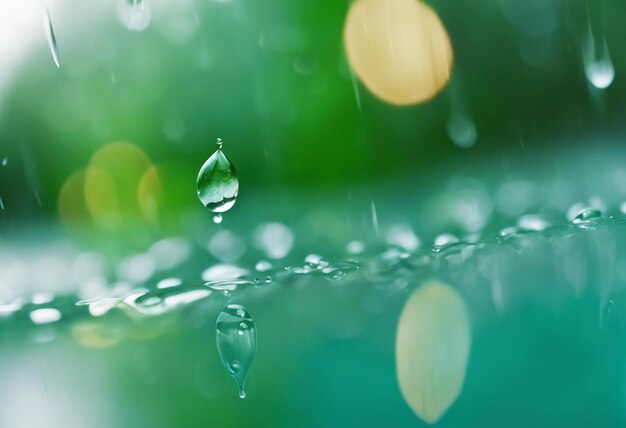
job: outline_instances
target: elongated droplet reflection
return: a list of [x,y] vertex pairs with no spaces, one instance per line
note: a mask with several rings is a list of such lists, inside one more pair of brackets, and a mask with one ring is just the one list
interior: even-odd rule
[[244,388],[247,375],[254,360],[256,349],[256,330],[255,325],[250,315],[243,306],[235,304],[230,304],[225,307],[217,318],[216,335],[217,347],[222,361],[227,370],[236,381],[239,387],[239,397],[243,399],[246,395]]
[[48,9],[46,8],[43,13],[44,29],[45,30],[50,50],[53,60],[57,67],[60,67],[60,56],[55,34],[53,27]]
[[[197,180],[197,189],[198,197],[205,207],[216,213],[222,213],[229,210],[235,204],[238,193],[239,185],[234,166],[222,151],[222,143],[221,139],[217,139],[217,150],[204,164],[199,172]],[[221,220],[221,216],[217,216],[213,219],[218,224]]]
[[415,290],[406,303],[399,320],[396,338],[396,367],[399,386],[403,397],[415,414],[430,424],[436,423],[456,400],[461,391],[464,381],[471,343],[469,319],[466,306],[462,298],[453,288],[438,282],[430,282]]

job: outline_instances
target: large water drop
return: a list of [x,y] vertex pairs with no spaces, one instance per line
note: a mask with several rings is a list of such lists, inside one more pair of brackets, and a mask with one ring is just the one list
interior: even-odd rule
[[[222,213],[229,210],[235,204],[238,193],[239,185],[234,166],[222,151],[222,141],[218,138],[216,152],[205,162],[199,172],[197,180],[197,189],[198,197],[205,207],[216,213]],[[217,219],[216,223],[221,222],[221,216]]]
[[243,399],[246,395],[244,388],[247,375],[254,360],[256,349],[256,330],[254,322],[251,316],[243,306],[236,304],[230,304],[225,307],[217,318],[216,333],[217,346],[221,360],[228,371],[236,381],[239,387],[239,397]]

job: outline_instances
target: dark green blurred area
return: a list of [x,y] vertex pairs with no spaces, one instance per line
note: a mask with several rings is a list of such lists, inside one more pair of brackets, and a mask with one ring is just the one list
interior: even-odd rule
[[[428,177],[434,169],[443,169],[457,158],[469,163],[478,158],[501,157],[528,159],[525,150],[541,150],[548,145],[567,156],[567,139],[573,136],[603,134],[618,138],[623,134],[624,88],[620,74],[626,60],[619,49],[626,31],[621,23],[626,7],[622,2],[542,1],[447,1],[432,3],[450,33],[456,58],[450,84],[433,101],[406,109],[385,105],[359,84],[355,92],[342,47],[342,29],[349,2],[322,1],[312,2],[275,1],[259,3],[235,0],[228,2],[195,2],[183,18],[154,1],[152,22],[144,32],[131,32],[117,21],[114,4],[59,4],[52,14],[61,56],[61,68],[57,70],[43,44],[33,50],[3,94],[0,119],[1,155],[9,158],[9,165],[1,171],[0,190],[6,209],[0,221],[4,226],[55,217],[58,190],[69,175],[85,167],[94,151],[112,141],[129,141],[145,151],[154,163],[176,165],[163,189],[178,189],[179,195],[165,197],[164,211],[175,216],[196,204],[194,184],[198,168],[212,152],[215,137],[225,140],[225,151],[238,167],[243,198],[252,193],[261,194],[271,204],[280,199],[280,192],[348,192],[355,183],[367,183],[391,176]],[[581,42],[589,22],[607,38],[617,76],[612,86],[602,93],[588,86],[582,69]],[[446,123],[452,111],[459,105],[474,118],[478,132],[478,144],[469,151],[454,147],[446,133]]]

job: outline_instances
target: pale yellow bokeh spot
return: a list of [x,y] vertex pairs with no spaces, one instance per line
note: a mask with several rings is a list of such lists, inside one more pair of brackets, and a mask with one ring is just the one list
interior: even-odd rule
[[158,220],[158,208],[160,204],[161,196],[161,186],[158,171],[156,166],[152,166],[146,170],[139,183],[137,197],[140,210],[144,218],[153,224],[157,224]]
[[351,6],[346,19],[344,31],[344,44],[350,66],[359,78],[372,93],[384,101],[396,105],[410,105],[426,101],[438,93],[446,84],[449,78],[453,60],[452,47],[446,30],[438,16],[429,6],[418,0],[357,0]]
[[438,282],[429,282],[413,292],[406,303],[399,321],[396,339],[396,367],[399,386],[403,397],[409,406],[418,417],[431,424],[436,423],[456,400],[463,386],[471,343],[470,323],[466,306],[461,296],[453,288]]
[[85,172],[81,170],[74,173],[67,178],[60,189],[57,201],[57,207],[60,218],[67,227],[74,228],[84,226],[90,223],[91,219],[86,206],[84,198],[84,192]]
[[121,220],[116,185],[114,180],[108,171],[94,166],[89,166],[85,174],[84,195],[87,208],[95,223],[106,228],[116,229],[120,224]]
[[132,144],[124,142],[113,142],[103,147],[94,153],[91,158],[85,174],[84,195],[87,208],[95,223],[103,228],[113,230],[123,228],[125,224],[130,225],[143,214],[143,209],[138,202],[137,194],[142,178],[152,165],[150,160],[142,150]]

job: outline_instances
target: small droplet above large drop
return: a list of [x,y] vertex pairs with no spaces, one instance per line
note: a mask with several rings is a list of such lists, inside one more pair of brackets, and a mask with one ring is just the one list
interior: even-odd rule
[[235,380],[239,387],[239,397],[243,399],[246,395],[244,388],[247,375],[254,360],[256,349],[256,330],[254,322],[248,312],[243,306],[236,304],[230,304],[225,307],[217,318],[216,331],[216,338],[218,351],[222,362],[230,374]]
[[235,204],[238,193],[239,184],[234,166],[222,151],[222,141],[218,138],[216,152],[205,162],[199,172],[197,180],[197,189],[198,197],[205,207],[216,213],[222,213],[227,211]]

